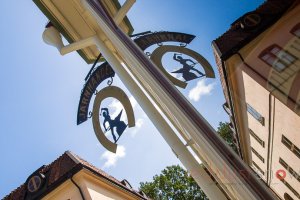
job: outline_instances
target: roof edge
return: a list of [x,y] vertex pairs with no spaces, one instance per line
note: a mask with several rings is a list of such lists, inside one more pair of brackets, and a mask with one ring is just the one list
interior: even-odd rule
[[[134,29],[127,16],[126,14],[123,20],[128,27],[129,28],[128,35],[131,35],[134,31]],[[121,5],[118,0],[113,0],[113,2],[117,8],[118,9],[122,8],[121,7]]]
[[[259,27],[255,28],[257,30],[243,30],[237,29],[238,25],[238,21],[241,17],[246,15],[246,13],[237,19],[235,24],[233,23],[231,27],[220,36],[211,42],[213,46],[217,51],[218,55],[222,60],[226,60],[236,53],[250,42],[259,35],[266,31],[273,25],[278,22],[283,15],[291,8],[299,3],[297,0],[288,0],[281,6],[280,2],[286,1],[282,0],[280,1],[266,1],[259,6],[255,9],[249,12],[254,12],[260,15],[268,15],[269,18],[264,21]],[[267,10],[274,6],[278,8],[278,12],[274,13]],[[239,41],[230,39],[231,35],[233,37],[236,33],[240,37]],[[243,35],[243,37],[240,36]]]
[[218,46],[219,45],[217,45],[215,40],[213,40],[211,44],[212,44],[213,50],[215,50],[216,53],[219,58],[221,58],[222,54]]
[[77,159],[76,155],[71,152],[71,151],[68,150],[64,153],[67,154],[76,164],[80,164],[81,163],[79,159]]
[[[75,40],[69,36],[69,35],[66,31],[60,24],[51,14],[45,7],[41,2],[40,0],[33,0],[33,1],[36,5],[54,26],[64,37],[70,44],[74,42],[75,42]],[[90,64],[94,62],[94,60],[89,59],[86,54],[85,54],[83,50],[77,50],[77,52],[84,60],[87,64]]]
[[[46,8],[41,1],[42,0],[32,0],[36,5],[54,26],[64,37],[69,43],[70,44],[74,42],[76,41],[67,33],[67,32],[61,25],[51,14]],[[94,63],[95,59],[89,59],[83,50],[77,50],[77,52],[83,59],[87,64],[91,64]],[[123,20],[126,25],[128,26],[129,30],[127,35],[129,35],[133,33],[134,29],[127,16],[125,16]],[[118,10],[119,8],[120,10],[121,6],[118,0],[113,0],[113,4],[115,5]]]

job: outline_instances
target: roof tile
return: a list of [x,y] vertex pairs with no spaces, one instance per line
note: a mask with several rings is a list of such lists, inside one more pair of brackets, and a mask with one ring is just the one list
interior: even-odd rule
[[[299,0],[267,0],[263,4],[253,11],[245,14],[235,21],[228,30],[219,37],[213,41],[215,47],[220,57],[224,60],[228,58],[234,53],[240,49],[269,27],[274,24],[289,7],[295,2],[299,3]],[[241,19],[249,13],[254,13],[258,14],[261,18],[261,22],[257,26],[250,29],[243,29],[241,26]]]
[[[43,174],[48,174],[47,190],[48,189],[47,193],[52,190],[64,181],[66,177],[70,176],[70,173],[75,173],[78,171],[72,172],[75,167],[85,168],[93,172],[98,176],[102,177],[106,179],[112,183],[136,195],[142,199],[147,199],[137,191],[131,188],[124,186],[120,181],[101,170],[91,164],[78,156],[67,150],[66,152],[50,164],[46,166],[41,167],[39,172]],[[27,190],[24,182],[20,187],[19,187],[10,193],[10,194],[3,198],[3,200],[22,200],[26,198],[26,194]]]

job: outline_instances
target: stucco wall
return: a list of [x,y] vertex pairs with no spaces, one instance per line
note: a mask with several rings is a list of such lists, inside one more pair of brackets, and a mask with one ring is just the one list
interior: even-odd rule
[[[74,175],[73,179],[80,188],[81,189],[85,199],[88,200],[131,200],[142,199],[137,196],[133,194],[121,187],[105,179],[98,176],[87,170],[84,169]],[[82,198],[78,188],[72,183],[70,179],[62,184],[42,199],[45,200],[82,200]]]
[[[229,84],[232,91],[232,96],[238,131],[241,136],[241,147],[243,152],[250,152],[250,161],[246,161],[251,165],[252,160],[266,173],[262,178],[283,200],[285,191],[295,199],[300,198],[295,196],[291,190],[276,177],[276,172],[282,168],[286,173],[285,181],[300,194],[300,182],[287,171],[279,162],[279,156],[300,175],[300,159],[280,141],[283,134],[300,149],[300,114],[298,106],[300,101],[300,95],[299,91],[300,87],[300,39],[290,32],[300,21],[300,5],[298,4],[285,13],[280,20],[239,51],[240,55],[235,54],[225,62],[228,75]],[[277,45],[297,58],[295,62],[279,74],[272,66],[267,64],[260,58],[260,54],[267,48],[273,44]],[[264,117],[265,121],[264,126],[246,111],[246,103],[250,104],[254,109]],[[265,147],[258,143],[249,133],[248,128],[251,128],[258,137],[265,142]],[[264,159],[264,163],[252,152],[248,148],[253,147]],[[273,85],[277,86],[280,90],[276,89]],[[278,83],[282,80],[282,84]]]

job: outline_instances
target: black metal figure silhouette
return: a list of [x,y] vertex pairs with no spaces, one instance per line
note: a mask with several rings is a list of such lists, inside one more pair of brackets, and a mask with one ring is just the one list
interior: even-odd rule
[[[110,115],[109,114],[108,108],[101,108],[101,113],[103,112],[104,121],[103,122],[103,126],[106,132],[110,130],[113,137],[115,143],[116,143],[126,128],[127,126],[124,122],[120,120],[122,113],[123,110],[121,110],[117,117],[115,119],[111,119]],[[119,137],[117,139],[114,132],[115,131],[114,128],[115,128],[117,133]],[[110,126],[106,128],[106,123],[107,121],[109,125]]]
[[[173,59],[181,64],[182,64],[182,68],[171,73],[182,73],[182,77],[185,79],[186,83],[187,81],[202,77],[204,76],[204,74],[198,70],[193,67],[197,64],[192,60],[190,59],[184,59],[180,56],[178,56],[179,54],[174,53]],[[199,74],[198,76],[194,73],[190,72],[191,70],[197,72]],[[191,65],[187,64],[187,62],[191,62],[192,63]]]

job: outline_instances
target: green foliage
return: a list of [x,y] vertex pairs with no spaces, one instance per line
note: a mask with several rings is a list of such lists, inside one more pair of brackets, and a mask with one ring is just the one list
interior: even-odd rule
[[221,122],[220,121],[219,126],[217,129],[218,134],[222,137],[231,148],[237,153],[238,151],[237,152],[237,147],[235,145],[233,141],[233,137],[232,132],[229,126],[229,123],[227,122],[223,123],[225,122]]
[[[204,193],[197,184],[191,176],[189,176],[187,172],[178,165],[174,166],[170,166],[163,170],[161,174],[153,176],[153,181],[149,182],[144,182],[140,183],[140,189],[149,197],[155,200],[208,200]],[[229,123],[225,122],[220,122],[217,131],[218,133],[235,152],[237,152],[237,148],[233,142],[232,132],[229,126]]]
[[160,175],[155,175],[152,182],[140,183],[140,189],[149,197],[155,200],[206,200],[208,199],[200,188],[191,176],[182,168],[178,165],[173,165],[175,166],[170,166],[163,170]]

